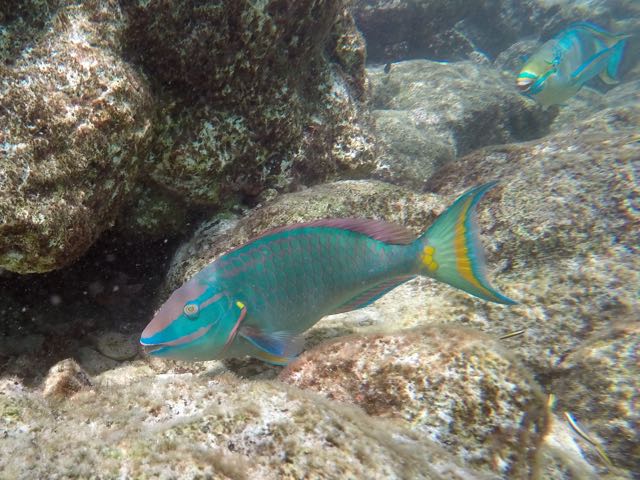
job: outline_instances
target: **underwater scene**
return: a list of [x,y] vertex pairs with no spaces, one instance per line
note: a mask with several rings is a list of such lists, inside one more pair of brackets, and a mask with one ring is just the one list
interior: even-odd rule
[[0,479],[430,479],[639,480],[640,468],[640,0],[0,0]]

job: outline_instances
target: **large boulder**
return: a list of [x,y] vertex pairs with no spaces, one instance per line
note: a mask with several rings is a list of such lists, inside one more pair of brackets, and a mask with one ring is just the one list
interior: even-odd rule
[[527,140],[541,136],[546,133],[553,117],[551,112],[546,113],[532,101],[519,94],[514,85],[492,68],[470,62],[445,63],[422,60],[394,63],[387,73],[381,68],[368,68],[372,89],[372,106],[376,132],[382,145],[376,174],[387,180],[422,188],[442,165],[477,148],[487,145]]
[[373,169],[372,141],[366,127],[364,45],[344,0],[251,2],[247,1],[195,2],[183,0],[128,1],[128,55],[143,67],[153,80],[163,105],[156,128],[157,139],[144,169],[150,180],[179,196],[189,204],[223,207],[240,196],[255,196],[268,187],[283,189],[299,183],[308,184],[339,176],[361,176]]
[[496,340],[471,330],[448,326],[431,326],[394,333],[343,337],[310,350],[281,372],[279,379],[299,387],[319,392],[333,400],[360,405],[369,415],[400,418],[411,428],[436,441],[474,467],[510,478],[530,478],[538,467],[535,460],[546,431],[547,416],[546,397],[528,372]]
[[43,272],[69,265],[84,253],[102,232],[113,224],[120,206],[133,186],[150,131],[150,118],[153,104],[145,80],[119,56],[120,36],[124,23],[120,10],[112,3],[90,2],[82,6],[63,8],[49,30],[11,63],[0,67],[0,267],[18,273]]

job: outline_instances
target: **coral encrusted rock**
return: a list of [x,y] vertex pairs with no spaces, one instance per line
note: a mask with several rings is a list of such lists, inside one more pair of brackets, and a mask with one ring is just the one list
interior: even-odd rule
[[364,45],[344,0],[294,0],[199,2],[180,0],[128,1],[128,55],[145,69],[161,94],[163,106],[156,129],[157,139],[145,169],[152,181],[192,204],[220,206],[238,196],[255,196],[268,187],[283,189],[298,183],[308,184],[342,176],[361,176],[374,169],[372,142],[366,126],[366,79],[364,71]]
[[48,31],[9,65],[0,67],[0,267],[18,273],[43,272],[66,266],[82,255],[102,232],[113,224],[124,198],[133,187],[140,162],[139,153],[144,147],[149,132],[151,101],[145,81],[133,68],[122,60],[118,52],[123,21],[121,13],[114,3],[87,2],[81,6],[65,7],[63,19],[53,23]]
[[512,478],[528,478],[536,468],[534,460],[545,430],[546,416],[545,396],[531,376],[497,341],[477,332],[457,327],[433,326],[394,333],[344,337],[309,350],[280,374],[279,379],[305,389],[314,390],[334,400],[360,405],[369,415],[398,417],[405,420],[413,429],[438,442],[476,468],[481,467]]
[[158,375],[141,362],[130,367],[118,369],[95,378],[95,388],[55,402],[55,416],[51,412],[50,402],[10,379],[0,381],[0,470],[8,478],[89,478],[100,472],[100,477],[255,479],[310,478],[365,478],[442,480],[451,479],[486,478],[458,462],[450,453],[404,426],[369,417],[357,408],[331,403],[316,395],[276,382],[242,382],[228,374],[213,377],[209,374],[169,373]]

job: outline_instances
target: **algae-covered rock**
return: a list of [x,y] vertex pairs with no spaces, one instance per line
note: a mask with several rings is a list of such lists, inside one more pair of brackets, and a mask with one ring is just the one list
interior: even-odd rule
[[531,365],[542,371],[556,367],[565,354],[591,335],[610,330],[613,322],[637,320],[640,310],[637,286],[640,282],[637,234],[640,223],[639,186],[636,180],[640,174],[640,146],[637,135],[640,113],[637,105],[624,108],[606,109],[560,132],[538,141],[487,148],[446,165],[427,187],[451,199],[468,187],[490,180],[500,180],[500,184],[482,201],[488,207],[480,210],[479,219],[490,265],[499,265],[500,274],[494,274],[505,293],[522,304],[510,308],[484,303],[466,312],[460,305],[460,295],[447,290],[437,296],[449,305],[440,304],[437,311],[440,319],[461,319],[499,334],[525,328],[525,335],[509,340]]
[[123,26],[122,14],[113,2],[89,2],[80,6],[64,8],[64,21],[57,22],[12,64],[1,67],[0,84],[0,267],[16,272],[42,272],[66,266],[82,255],[102,232],[111,226],[125,197],[133,186],[140,161],[139,152],[147,140],[151,102],[145,80],[119,56],[119,36]]
[[104,477],[217,478],[246,479],[313,478],[462,479],[484,477],[461,465],[448,453],[405,427],[382,420],[372,419],[356,409],[335,404],[283,384],[264,382],[241,382],[228,375],[214,377],[188,373],[151,376],[145,366],[137,365],[140,374],[120,374],[125,381],[117,387],[102,376],[97,376],[95,390],[79,393],[69,400],[60,399],[55,402],[55,417],[50,414],[50,406],[38,395],[8,381],[0,382],[0,411],[7,420],[0,427],[0,470],[10,478],[57,477],[89,477],[98,472]]
[[183,200],[156,186],[141,182],[135,186],[130,195],[129,201],[123,207],[116,221],[115,229],[123,238],[134,239],[139,242],[174,237],[182,233],[188,223],[189,217],[188,210]]
[[378,159],[378,175],[391,181],[422,187],[442,164],[482,146],[526,140],[541,136],[547,131],[552,117],[533,102],[520,95],[514,85],[490,67],[469,62],[445,63],[417,60],[393,64],[387,74],[380,68],[368,69],[372,85],[372,105],[377,133],[383,146],[382,153]]
[[[599,440],[613,464],[636,472],[640,471],[640,412],[638,408],[640,401],[640,327],[636,318],[634,323],[614,327],[611,331],[590,340],[568,355],[559,365],[559,370],[552,384],[552,388],[559,398],[558,408],[570,412],[573,416],[590,435]],[[593,448],[585,441],[585,449],[589,449],[593,462],[606,467]]]
[[93,386],[91,380],[88,374],[72,359],[66,359],[51,367],[43,383],[43,396],[53,398],[64,398],[73,396],[83,389]]
[[185,0],[127,2],[129,23],[127,42],[129,55],[144,68],[162,93],[164,107],[156,127],[157,139],[145,169],[152,180],[192,204],[220,206],[239,195],[255,196],[268,187],[285,189],[295,183],[312,183],[342,175],[361,176],[373,169],[372,141],[366,127],[365,105],[364,45],[343,0],[301,0],[255,2],[230,0],[222,2],[193,2]]
[[545,396],[531,376],[497,341],[477,332],[456,327],[433,326],[394,333],[344,337],[309,350],[280,374],[279,379],[305,389],[314,390],[334,400],[360,405],[369,415],[402,418],[415,430],[436,441],[461,457],[472,466],[499,473],[506,478],[529,478],[537,468],[534,459],[545,432],[546,416]]

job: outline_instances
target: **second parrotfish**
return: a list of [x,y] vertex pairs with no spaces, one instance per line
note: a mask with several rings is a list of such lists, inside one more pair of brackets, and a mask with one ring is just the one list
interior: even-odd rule
[[475,219],[475,208],[481,197],[495,184],[489,183],[469,190],[459,198],[418,238],[401,226],[379,221],[363,219],[332,219],[288,226],[275,230],[223,255],[203,269],[171,295],[142,333],[141,342],[152,355],[187,360],[201,360],[251,356],[272,364],[285,365],[302,350],[302,334],[326,315],[362,308],[417,275],[424,275],[449,284],[485,300],[505,304],[516,303],[491,288],[484,274],[484,262]]
[[516,79],[516,86],[524,93],[545,106],[559,105],[578,92],[586,82],[597,76],[606,84],[615,84],[625,45],[625,39],[630,35],[615,35],[594,24],[582,22],[570,26],[548,41],[534,54],[529,58]]

